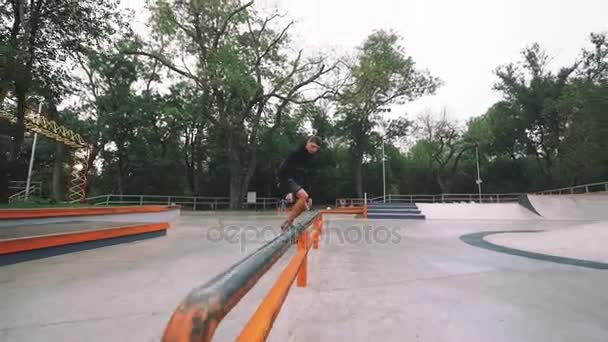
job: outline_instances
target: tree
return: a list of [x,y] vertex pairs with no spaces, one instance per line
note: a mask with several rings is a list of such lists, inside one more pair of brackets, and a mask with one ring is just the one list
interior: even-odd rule
[[525,146],[525,154],[534,157],[547,186],[553,183],[553,169],[560,144],[564,140],[569,113],[560,110],[559,104],[560,98],[566,90],[569,78],[574,72],[578,66],[578,62],[562,68],[555,74],[549,70],[549,62],[550,58],[538,44],[533,44],[522,51],[522,66],[520,67],[512,63],[500,67],[495,71],[499,79],[494,88],[503,93],[505,105],[501,109],[508,109],[508,115],[512,119],[510,126],[515,129],[512,132],[516,143]]
[[[3,26],[0,32],[1,47],[0,72],[0,105],[10,91],[15,97],[17,102],[16,111],[16,128],[13,132],[8,158],[2,155],[0,162],[0,177],[5,178],[9,176],[9,171],[13,168],[20,153],[25,131],[24,120],[27,96],[32,92],[35,84],[41,84],[55,100],[59,101],[59,96],[67,92],[70,78],[68,71],[70,67],[68,62],[70,52],[77,53],[86,47],[97,46],[107,40],[121,28],[121,13],[118,9],[118,2],[114,0],[50,1],[38,0],[15,0],[3,2],[0,6],[0,20]],[[8,189],[2,184],[0,191],[0,202],[6,202]]]
[[[331,93],[322,82],[322,78],[334,70],[336,65],[327,67],[322,57],[305,58],[302,51],[294,55],[288,52],[289,37],[288,32],[293,23],[279,26],[280,17],[277,13],[264,18],[253,9],[253,1],[243,4],[234,0],[194,1],[188,2],[157,0],[152,6],[154,27],[160,46],[148,43],[132,53],[144,55],[158,61],[166,68],[195,84],[200,102],[200,115],[210,128],[217,130],[223,135],[229,155],[230,175],[230,208],[240,207],[258,162],[260,129],[265,126],[278,127],[284,112],[296,105],[315,102]],[[304,96],[303,91],[314,85],[321,89],[315,96]]]
[[352,166],[355,171],[355,179],[358,197],[363,195],[363,165],[364,155],[370,152],[372,146],[369,132],[377,125],[379,118],[378,112],[382,107],[391,105],[397,102],[413,100],[421,96],[434,93],[440,82],[437,78],[430,76],[428,72],[416,69],[413,59],[405,54],[405,50],[401,44],[401,37],[393,31],[378,30],[368,36],[358,51],[356,61],[350,66],[351,72],[351,79],[339,99],[338,111],[339,119],[338,124],[341,129],[343,138],[349,143],[353,157]]
[[425,144],[430,156],[430,162],[435,179],[443,193],[449,193],[459,164],[464,152],[475,146],[462,140],[461,130],[456,123],[448,118],[446,109],[444,110],[439,118],[435,118],[429,113],[420,116],[416,124],[416,131],[420,140]]
[[566,135],[559,149],[559,173],[561,182],[565,184],[576,184],[603,181],[608,173],[608,142],[606,138],[608,134],[608,116],[605,112],[608,108],[608,43],[607,34],[590,34],[591,49],[584,49],[581,58],[581,65],[561,99],[560,104],[560,110],[570,114],[566,126]]

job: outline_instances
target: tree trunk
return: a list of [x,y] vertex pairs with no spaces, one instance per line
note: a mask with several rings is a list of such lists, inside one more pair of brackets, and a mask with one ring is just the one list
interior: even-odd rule
[[243,178],[241,186],[241,198],[245,198],[252,178],[255,172],[257,165],[257,157],[258,155],[256,147],[252,147],[252,149],[249,163],[246,167],[247,169]]
[[229,142],[229,158],[230,180],[230,197],[229,201],[230,209],[237,209],[241,208],[242,200],[241,193],[242,189],[241,166],[241,161],[240,148],[237,143],[235,138],[230,133]]
[[17,96],[17,121],[13,137],[13,142],[11,148],[9,159],[9,163],[14,163],[18,159],[22,144],[24,139],[25,129],[25,123],[24,125],[25,117],[25,97],[26,99],[25,93],[19,92]]
[[195,186],[195,179],[194,166],[193,161],[192,163],[186,155],[185,161],[186,171],[186,177],[190,191],[191,195],[196,193]]
[[441,175],[441,172],[435,172],[435,177],[437,182],[440,187],[442,193],[445,194],[449,193],[450,192],[449,185],[448,181]]
[[555,186],[554,182],[553,173],[553,161],[552,156],[551,158],[548,152],[547,152],[544,160],[546,165],[545,166],[545,181],[547,182],[547,186],[549,187],[553,187]]
[[237,169],[236,175],[233,166],[231,163],[230,191],[230,209],[240,209],[242,204],[241,195],[241,179],[239,175]]
[[25,93],[19,89],[17,92],[17,122],[13,131],[12,138],[12,142],[8,143],[8,158],[2,157],[2,161],[0,167],[0,177],[2,178],[0,181],[0,203],[8,203],[9,190],[8,188],[10,179],[16,177],[14,169],[15,169],[20,153],[24,138],[25,128],[24,122],[25,112]]
[[65,194],[65,184],[64,163],[66,151],[66,147],[62,143],[56,142],[55,145],[55,155],[53,172],[52,179],[52,197],[57,201],[63,201]]
[[204,179],[203,176],[203,161],[199,158],[197,158],[195,171],[194,178],[194,186],[193,190],[195,195],[201,195],[200,191],[201,189],[201,180]]
[[241,197],[242,186],[240,172],[240,162],[235,160],[231,158],[230,165],[230,191],[229,195],[230,197],[229,201],[230,209],[240,209],[242,204]]
[[6,136],[0,135],[0,203],[8,203],[9,191],[9,161],[7,157],[8,153],[11,148],[11,140],[10,136]]
[[1,105],[4,101],[8,93],[8,87],[0,86],[0,103]]
[[119,195],[123,195],[124,193],[123,180],[124,182],[123,165],[123,160],[122,156],[119,156],[118,161],[118,180],[117,178],[118,191]]
[[355,179],[357,194],[358,197],[363,197],[363,186],[362,182],[363,176],[362,178],[363,169],[362,160],[362,156],[356,156],[354,168],[355,170]]
[[8,186],[9,188],[9,182],[8,177],[9,179],[8,161],[2,155],[0,162],[0,203],[8,203],[9,191]]

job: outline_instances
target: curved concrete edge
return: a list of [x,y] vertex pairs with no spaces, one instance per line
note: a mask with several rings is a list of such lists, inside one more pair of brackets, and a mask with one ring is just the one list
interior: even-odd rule
[[540,216],[542,216],[534,207],[530,201],[528,195],[529,194],[520,194],[518,198],[518,203],[525,208],[531,211],[537,215]]
[[525,196],[534,210],[546,219],[559,220],[608,220],[608,193],[604,192],[596,193],[561,195],[541,195],[529,194]]
[[494,234],[521,233],[538,233],[543,231],[541,230],[517,230],[515,231],[487,231],[463,235],[459,238],[464,242],[473,246],[501,253],[512,255],[543,261],[574,266],[593,269],[604,270],[608,269],[608,263],[597,262],[588,260],[577,259],[545,254],[526,251],[518,249],[503,246],[491,243],[485,240],[483,237]]
[[181,207],[169,206],[165,207],[161,210],[157,210],[158,206],[153,210],[145,211],[138,207],[126,208],[131,210],[121,210],[114,214],[109,211],[99,211],[93,214],[89,211],[82,211],[83,215],[77,215],[71,214],[67,216],[43,217],[24,219],[0,219],[0,229],[3,227],[13,227],[27,225],[58,223],[79,221],[82,222],[101,221],[110,222],[141,222],[146,223],[173,222],[181,215]]

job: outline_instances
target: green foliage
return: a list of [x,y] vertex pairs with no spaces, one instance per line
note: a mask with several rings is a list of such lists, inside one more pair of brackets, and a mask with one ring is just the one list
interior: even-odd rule
[[[398,101],[411,101],[421,96],[434,93],[437,87],[442,83],[434,77],[430,76],[428,72],[417,70],[413,59],[406,55],[399,35],[391,31],[378,30],[369,35],[359,49],[356,62],[351,66],[352,80],[345,88],[339,100],[337,113],[341,136],[349,143],[354,157],[355,179],[357,186],[357,192],[360,197],[363,191],[363,176],[362,167],[365,154],[369,154],[373,148],[371,141],[373,136],[372,131],[378,124],[380,117],[378,113],[381,107],[390,105]],[[393,135],[398,128],[394,125]]]
[[[289,34],[292,25],[275,12],[265,17],[253,4],[234,0],[150,1],[152,36],[145,40],[132,37],[116,1],[45,2],[36,0],[0,4],[0,19],[9,26],[15,22],[14,3],[25,8],[26,17],[13,36],[10,29],[0,31],[1,44],[0,98],[8,92],[44,96],[50,117],[78,132],[91,144],[90,195],[113,193],[220,196],[230,196],[234,209],[248,190],[256,190],[259,196],[277,196],[275,185],[276,170],[287,153],[312,133],[324,139],[320,156],[311,173],[307,189],[316,203],[332,203],[338,197],[378,196],[382,194],[382,143],[384,139],[387,192],[392,193],[432,194],[442,192],[477,192],[477,146],[484,192],[516,192],[605,180],[608,172],[608,44],[606,34],[590,34],[589,45],[572,64],[551,68],[551,57],[536,43],[523,49],[520,60],[497,67],[495,88],[503,97],[483,114],[469,120],[464,128],[445,117],[420,116],[416,121],[404,116],[385,121],[381,112],[389,107],[435,93],[442,82],[427,71],[418,68],[398,33],[388,30],[373,31],[356,50],[352,62],[341,68],[333,59],[345,60],[340,56],[316,56],[295,50]],[[39,139],[33,175],[45,185],[44,196],[48,195],[57,172],[66,172],[67,166],[54,163],[60,153],[52,141]],[[12,165],[14,174],[25,175],[32,141],[27,134]],[[80,97],[76,103],[58,112],[57,104],[76,95]],[[24,33],[36,24],[37,36],[32,43]],[[17,130],[2,125],[1,130],[14,136]],[[26,97],[28,106],[37,106],[37,101]]]

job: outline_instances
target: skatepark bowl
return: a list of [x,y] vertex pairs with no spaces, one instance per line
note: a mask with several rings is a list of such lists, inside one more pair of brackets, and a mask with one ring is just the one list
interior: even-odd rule
[[[301,215],[290,230],[281,233],[279,226],[287,213],[274,211],[181,211],[161,236],[5,263],[0,268],[0,341],[370,341],[608,341],[608,247],[608,193],[561,195],[527,195],[518,202],[500,203],[416,203],[417,219],[367,218],[367,206],[312,210]],[[0,232],[12,226],[0,223]]]

